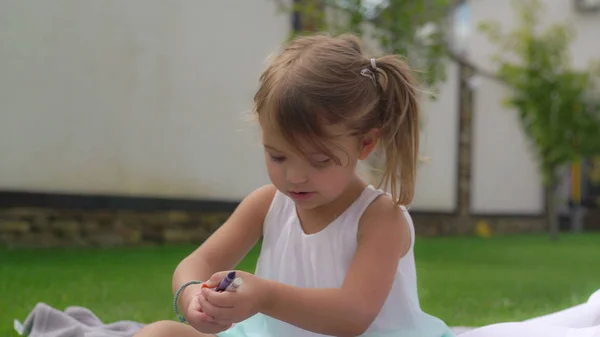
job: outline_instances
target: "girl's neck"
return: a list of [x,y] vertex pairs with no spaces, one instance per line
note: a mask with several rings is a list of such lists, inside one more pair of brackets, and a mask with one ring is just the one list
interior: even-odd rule
[[322,230],[326,227],[338,217],[354,203],[368,185],[364,180],[357,176],[356,176],[343,193],[338,198],[327,204],[308,210],[297,209],[297,214],[299,219],[306,234],[313,234]]

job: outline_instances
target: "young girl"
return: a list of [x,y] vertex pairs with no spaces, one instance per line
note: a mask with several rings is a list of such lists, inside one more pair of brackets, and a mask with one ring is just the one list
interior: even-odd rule
[[[174,301],[188,324],[166,321],[149,324],[138,333],[137,337],[198,337],[215,335],[221,337],[306,337],[310,336],[451,337],[453,333],[444,322],[422,311],[419,304],[413,251],[415,235],[412,221],[405,207],[413,198],[419,143],[419,110],[417,88],[408,67],[399,57],[391,55],[375,59],[364,57],[358,39],[348,35],[337,37],[318,35],[294,39],[260,76],[260,86],[255,96],[255,109],[261,129],[267,169],[272,184],[259,188],[244,199],[228,220],[204,243],[177,266],[173,278]],[[236,271],[244,284],[235,291],[218,292],[213,289],[261,238],[262,246],[255,274]],[[392,187],[389,194],[364,182],[356,172],[357,163],[369,157],[377,148],[382,150],[385,160],[382,185]],[[502,336],[532,336],[513,328]],[[484,335],[472,330],[463,336],[498,336],[483,329]],[[550,332],[544,336],[564,336]]]

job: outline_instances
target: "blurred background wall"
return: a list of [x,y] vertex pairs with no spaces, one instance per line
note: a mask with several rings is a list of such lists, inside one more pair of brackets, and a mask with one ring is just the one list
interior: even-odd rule
[[[168,1],[151,0],[103,1],[57,0],[52,2],[28,0],[0,0],[0,198],[3,208],[0,212],[5,245],[32,234],[28,242],[55,239],[53,235],[32,235],[47,228],[78,238],[95,231],[124,232],[108,242],[140,241],[147,237],[186,237],[184,228],[193,228],[200,218],[182,212],[228,212],[253,189],[268,182],[260,141],[255,124],[247,120],[258,78],[269,55],[287,38],[293,28],[293,15],[278,10],[274,0]],[[466,74],[463,66],[448,60],[446,79],[437,89],[437,100],[423,98],[422,154],[430,160],[420,166],[415,201],[411,207],[422,234],[470,233],[482,221],[500,231],[545,231],[543,190],[535,161],[516,120],[516,114],[499,105],[504,90],[490,80]],[[477,66],[488,69],[493,48],[475,29],[480,20],[496,19],[506,31],[513,22],[510,1],[472,0],[463,2],[454,15],[457,50]],[[579,35],[572,48],[575,65],[585,65],[589,58],[599,54],[600,14],[576,12],[570,0],[545,0],[549,22],[566,19],[575,23]],[[105,213],[92,216],[80,209],[86,207]],[[201,240],[211,229],[187,237]],[[142,217],[130,215],[134,211],[152,212]],[[224,216],[218,218],[208,221],[213,229]]]

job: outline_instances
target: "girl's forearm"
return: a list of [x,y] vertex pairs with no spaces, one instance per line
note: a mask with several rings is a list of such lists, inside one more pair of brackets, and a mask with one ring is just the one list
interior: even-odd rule
[[269,292],[262,313],[309,331],[334,336],[356,336],[362,334],[368,327],[376,316],[371,313],[367,312],[360,297],[349,294],[342,289],[334,288],[301,288],[287,285],[277,282],[267,281]]

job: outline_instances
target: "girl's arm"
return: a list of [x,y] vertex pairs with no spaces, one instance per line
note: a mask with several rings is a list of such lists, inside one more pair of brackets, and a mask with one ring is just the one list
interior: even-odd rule
[[323,334],[338,336],[356,336],[362,334],[374,320],[384,304],[392,285],[400,258],[408,251],[411,243],[410,230],[407,224],[403,209],[395,206],[390,198],[384,195],[370,205],[360,220],[358,238],[358,247],[343,284],[340,289],[320,288],[301,288],[265,280],[269,292],[262,313],[307,330]]
[[[262,228],[264,220],[275,193],[275,187],[271,185],[266,185],[253,192],[242,201],[226,222],[215,231],[204,243],[188,256],[181,261],[176,268],[172,280],[173,294],[177,291],[181,285],[191,280],[206,281],[213,273],[234,268],[255,245],[262,235]],[[181,292],[178,299],[180,307],[187,308],[189,299],[196,293],[200,285],[190,285]]]

